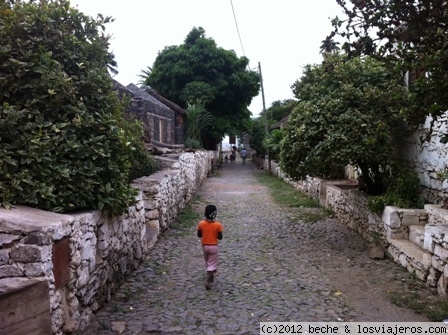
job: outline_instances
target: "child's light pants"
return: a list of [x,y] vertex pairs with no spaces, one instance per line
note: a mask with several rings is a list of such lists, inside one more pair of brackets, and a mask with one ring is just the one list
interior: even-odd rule
[[213,271],[217,270],[218,252],[219,250],[218,245],[202,245],[204,256],[206,268],[206,271]]

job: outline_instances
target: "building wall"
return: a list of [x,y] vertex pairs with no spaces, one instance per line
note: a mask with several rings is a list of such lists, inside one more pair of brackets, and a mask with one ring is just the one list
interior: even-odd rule
[[432,118],[428,118],[424,124],[410,137],[408,143],[399,153],[400,157],[404,160],[418,173],[422,187],[422,193],[425,198],[427,203],[440,204],[444,203],[445,199],[448,199],[448,182],[438,177],[437,173],[445,169],[448,163],[448,144],[444,144],[440,142],[442,136],[448,132],[446,125],[447,121],[447,113],[443,117],[433,124],[431,136],[429,133]]
[[115,81],[115,88],[121,96],[125,94],[131,97],[130,105],[126,112],[130,115],[132,115],[143,123],[145,142],[154,144],[158,146],[164,146],[169,147],[184,144],[184,130],[183,117],[180,113],[175,111],[142,89],[133,84],[131,84],[126,87]]

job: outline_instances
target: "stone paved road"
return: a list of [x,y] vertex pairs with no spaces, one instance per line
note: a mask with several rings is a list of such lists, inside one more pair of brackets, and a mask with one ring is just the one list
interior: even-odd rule
[[206,204],[212,203],[218,206],[218,220],[224,225],[224,238],[220,244],[219,272],[212,290],[208,291],[204,288],[205,273],[201,248],[194,224],[185,231],[170,231],[162,236],[151,252],[150,259],[135,272],[104,308],[97,312],[95,321],[89,329],[83,333],[88,335],[131,334],[259,334],[259,321],[428,321],[424,317],[391,304],[386,297],[388,291],[396,290],[409,274],[397,265],[387,260],[373,261],[368,258],[365,243],[358,235],[348,230],[335,219],[328,219],[313,223],[305,223],[298,220],[294,209],[278,207],[270,198],[268,189],[256,184],[256,173],[267,173],[254,168],[250,161],[244,166],[238,159],[236,164],[226,164],[216,176],[206,180],[199,191],[200,201],[193,206],[201,213]]

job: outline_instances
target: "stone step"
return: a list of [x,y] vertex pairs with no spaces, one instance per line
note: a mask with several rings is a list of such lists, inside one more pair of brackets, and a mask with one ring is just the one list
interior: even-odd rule
[[441,207],[443,206],[439,205],[425,204],[424,208],[428,214],[428,224],[447,225],[448,225],[448,209],[443,208]]
[[423,249],[424,248],[424,244],[425,226],[423,225],[410,225],[409,228],[409,240],[413,242]]
[[409,240],[400,240],[392,239],[388,248],[389,253],[392,257],[394,261],[406,268],[411,273],[415,272],[416,276],[421,280],[426,281],[427,276],[429,272],[431,265],[431,254],[425,251],[419,246],[413,242]]

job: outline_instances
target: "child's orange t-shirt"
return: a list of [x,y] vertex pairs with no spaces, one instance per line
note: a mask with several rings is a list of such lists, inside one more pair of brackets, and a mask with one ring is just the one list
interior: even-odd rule
[[223,232],[223,228],[220,223],[216,221],[212,221],[202,220],[198,225],[197,229],[201,231],[202,233],[202,238],[201,240],[202,244],[206,244],[217,245],[218,243],[218,238],[217,240],[218,232]]

